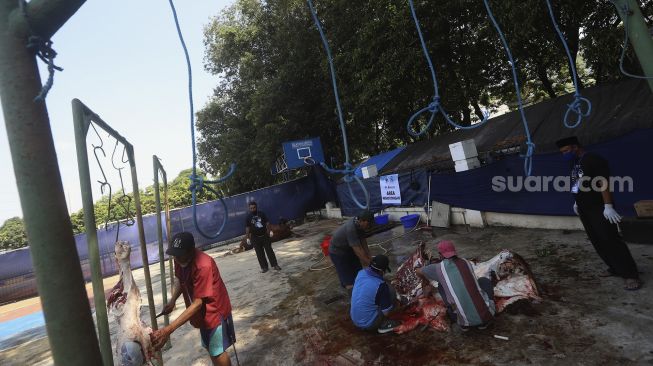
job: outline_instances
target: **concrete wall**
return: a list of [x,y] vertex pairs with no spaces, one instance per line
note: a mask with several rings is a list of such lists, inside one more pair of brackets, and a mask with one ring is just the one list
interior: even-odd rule
[[551,229],[583,230],[583,227],[578,217],[574,216],[555,216],[533,215],[514,214],[490,212],[484,212],[485,220],[489,226],[506,226],[528,228]]
[[[555,216],[533,215],[516,214],[492,212],[483,212],[456,207],[452,207],[450,215],[451,224],[456,225],[463,225],[464,222],[462,212],[465,212],[465,219],[468,224],[473,227],[496,226],[504,226],[526,228],[551,229],[584,230],[578,217],[574,216]],[[427,223],[427,215],[423,207],[392,207],[384,210],[384,214],[389,214],[389,219],[393,221],[399,221],[401,217],[411,214],[420,214],[422,223]],[[327,203],[326,208],[321,210],[322,216],[329,218],[342,218],[341,210],[332,203]]]

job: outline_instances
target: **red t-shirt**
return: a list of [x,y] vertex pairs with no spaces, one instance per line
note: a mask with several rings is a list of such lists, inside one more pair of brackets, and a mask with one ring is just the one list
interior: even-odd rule
[[216,264],[212,257],[195,248],[195,255],[193,260],[185,269],[175,262],[175,276],[180,280],[181,288],[186,307],[190,306],[193,300],[199,298],[203,299],[203,304],[201,308],[190,320],[191,325],[197,328],[206,329],[211,329],[221,325],[221,317],[226,318],[232,311],[230,300],[227,291]]

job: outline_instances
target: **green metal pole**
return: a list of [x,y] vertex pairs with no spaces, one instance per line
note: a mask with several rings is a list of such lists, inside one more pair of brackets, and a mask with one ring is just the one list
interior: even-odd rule
[[78,167],[83,208],[86,236],[91,274],[97,325],[104,366],[113,365],[113,356],[104,290],[103,279],[101,269],[99,249],[92,191],[92,186],[89,167],[86,138],[90,123],[86,115],[84,106],[78,99],[72,99],[72,105]]
[[[37,103],[32,100],[41,91],[41,82],[35,56],[26,49],[27,40],[26,25],[14,0],[0,0],[0,96],[15,176],[27,233],[31,255],[53,360],[56,365],[101,365],[102,361],[74,238],[66,203],[46,106],[42,101]],[[65,6],[69,17],[82,5],[83,1],[51,1],[52,5]],[[53,32],[67,20],[54,17],[49,19]]]
[[[160,195],[159,176],[159,172],[162,174],[165,187],[167,185],[166,173],[159,161],[158,157],[154,154],[153,159],[154,183],[155,204],[156,206],[157,232],[157,236],[159,247],[159,257],[160,271],[162,295],[163,305],[168,304],[166,274],[163,244],[163,229],[161,221],[161,204]],[[164,316],[164,326],[169,325],[169,317],[166,313]]]
[[[168,191],[167,178],[164,174],[163,180],[164,178],[164,197],[165,207],[166,229],[166,236],[170,241],[171,235],[171,220],[169,203],[168,196]],[[174,275],[174,271],[173,260],[170,256],[168,261],[169,265],[170,279],[170,283],[171,289],[170,287],[171,294],[173,290],[174,279],[175,279]]]
[[149,261],[148,257],[143,224],[140,198],[133,146],[128,143],[124,143],[128,155],[131,172],[134,202],[135,206],[138,230],[145,280],[151,324],[153,331],[158,329],[156,318],[156,313],[149,269]]
[[[640,9],[638,2],[635,0],[612,0],[624,24],[628,23],[628,36],[638,58],[641,67],[645,76],[649,78],[647,81],[652,92],[653,92],[653,40]],[[625,9],[629,10],[627,13]]]

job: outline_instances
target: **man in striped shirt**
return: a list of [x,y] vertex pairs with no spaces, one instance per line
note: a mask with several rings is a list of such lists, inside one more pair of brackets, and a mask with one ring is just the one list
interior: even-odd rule
[[437,248],[442,261],[416,269],[416,273],[430,281],[438,281],[438,290],[446,306],[450,318],[458,323],[462,330],[466,331],[470,327],[478,327],[483,330],[493,318],[495,311],[492,280],[488,278],[476,278],[471,262],[458,256],[453,242],[446,240],[438,243]]

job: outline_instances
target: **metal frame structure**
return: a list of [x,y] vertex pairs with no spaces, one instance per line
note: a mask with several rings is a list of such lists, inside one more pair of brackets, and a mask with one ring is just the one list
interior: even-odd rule
[[[159,248],[159,256],[162,296],[163,304],[167,304],[168,300],[163,244],[163,230],[161,220],[161,205],[160,192],[159,175],[161,175],[163,182],[164,209],[166,228],[166,237],[169,242],[171,235],[171,228],[170,213],[168,197],[168,189],[167,176],[166,172],[157,156],[153,154],[154,191],[157,221],[157,236]],[[169,258],[169,268],[171,292],[174,281],[174,272],[172,258]],[[164,314],[164,326],[169,325],[169,314]],[[167,346],[170,346],[170,341],[168,341]]]
[[153,293],[152,289],[142,216],[140,198],[133,147],[126,139],[113,129],[96,114],[77,99],[73,99],[72,104],[77,156],[85,226],[88,248],[88,254],[91,272],[98,331],[103,361],[105,366],[113,366],[113,355],[109,332],[106,304],[104,293],[103,278],[101,271],[96,222],[95,218],[86,139],[92,122],[124,145],[127,155],[131,174],[133,195],[146,287],[152,329],[158,329],[155,313]]

